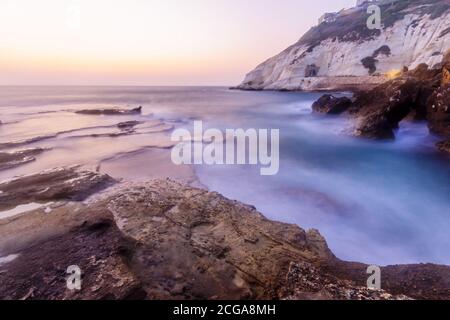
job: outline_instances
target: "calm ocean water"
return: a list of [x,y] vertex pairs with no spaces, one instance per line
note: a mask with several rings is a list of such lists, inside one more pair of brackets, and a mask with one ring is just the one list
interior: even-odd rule
[[[0,180],[63,165],[77,164],[127,180],[142,180],[168,176],[196,185],[203,185],[228,197],[253,205],[270,219],[297,224],[304,228],[317,228],[326,237],[330,247],[339,258],[377,264],[429,262],[450,264],[450,163],[435,151],[436,138],[432,137],[423,123],[402,123],[396,142],[377,142],[353,138],[343,133],[350,125],[345,119],[311,114],[311,103],[321,95],[314,93],[263,92],[244,92],[215,87],[0,87],[0,146],[7,151],[32,147],[52,148],[37,157],[37,161],[17,168],[0,172]],[[280,129],[280,173],[275,176],[260,176],[259,168],[247,166],[213,166],[177,167],[170,162],[171,128],[191,128],[194,120],[203,120],[206,126],[223,129],[247,128]],[[142,105],[143,115],[127,116],[89,116],[73,113],[79,109],[116,107],[130,108]],[[142,122],[133,133],[118,135],[117,123],[136,119]],[[23,144],[12,147],[11,141]]]

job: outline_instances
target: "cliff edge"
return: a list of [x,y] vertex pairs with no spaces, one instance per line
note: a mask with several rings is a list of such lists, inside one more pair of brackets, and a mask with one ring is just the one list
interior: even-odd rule
[[390,1],[381,0],[373,2],[381,7],[382,28],[370,30],[367,26],[367,21],[370,16],[367,12],[368,2],[360,1],[358,6],[335,13],[325,14],[320,20],[318,25],[309,30],[298,42],[258,66],[246,76],[244,81],[236,88],[247,90],[303,90],[308,91],[331,90],[368,90],[388,80],[394,75],[407,69],[411,70],[424,63],[431,67],[441,62],[450,42],[450,4],[448,0],[414,0]]

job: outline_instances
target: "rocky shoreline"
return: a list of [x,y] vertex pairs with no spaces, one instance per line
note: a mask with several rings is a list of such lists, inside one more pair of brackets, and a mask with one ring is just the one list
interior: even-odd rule
[[437,144],[438,149],[443,152],[449,153],[450,135],[450,81],[449,77],[450,71],[450,51],[448,51],[441,64],[434,68],[430,68],[426,65],[422,64],[412,71],[405,71],[396,78],[386,82],[368,91],[357,91],[352,101],[345,97],[339,98],[329,94],[323,96],[313,104],[313,110],[318,113],[333,114],[345,114],[351,117],[355,123],[354,135],[374,139],[395,139],[395,130],[399,127],[399,123],[404,120],[417,121],[427,121],[431,133],[441,137],[442,141]]
[[[450,299],[450,267],[426,264],[382,267],[382,291],[366,289],[367,265],[341,261],[329,250],[326,241],[317,230],[304,230],[297,226],[268,220],[253,207],[227,199],[217,193],[191,187],[169,180],[160,180],[138,183],[120,183],[107,176],[70,167],[57,169],[0,183],[2,210],[10,210],[31,201],[40,203],[43,207],[0,218],[0,299],[337,299]],[[82,271],[82,290],[73,292],[66,287],[66,269],[72,265],[78,265]]]
[[25,149],[12,152],[0,152],[0,170],[5,170],[13,168],[36,160],[35,156],[36,156],[46,151],[45,149],[41,148],[28,148],[30,149]]

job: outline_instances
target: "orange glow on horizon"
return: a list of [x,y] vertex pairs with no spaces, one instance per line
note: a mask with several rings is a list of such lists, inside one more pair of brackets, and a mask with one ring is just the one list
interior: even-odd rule
[[0,85],[16,84],[53,83],[58,84],[67,82],[67,77],[76,75],[76,80],[83,83],[107,82],[120,83],[125,82],[151,84],[207,83],[233,85],[242,80],[245,74],[264,60],[276,54],[297,40],[310,26],[314,25],[324,6],[331,10],[352,4],[354,0],[318,0],[322,5],[296,0],[287,0],[282,6],[276,0],[190,0],[43,0],[39,1],[19,0],[1,0],[0,8]]

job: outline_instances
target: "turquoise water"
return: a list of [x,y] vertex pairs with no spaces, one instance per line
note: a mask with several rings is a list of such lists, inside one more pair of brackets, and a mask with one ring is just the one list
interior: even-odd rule
[[[314,93],[261,92],[230,91],[225,88],[87,87],[0,87],[0,120],[7,124],[0,126],[0,143],[56,133],[70,129],[72,133],[66,133],[27,145],[53,148],[37,158],[36,162],[0,173],[0,180],[16,175],[30,173],[58,165],[79,164],[128,180],[137,180],[165,176],[190,180],[194,174],[201,184],[228,197],[253,205],[270,219],[297,224],[304,228],[317,228],[326,238],[330,247],[339,258],[377,264],[429,262],[450,264],[450,171],[449,160],[435,151],[436,138],[430,135],[424,123],[402,123],[395,142],[377,142],[353,138],[345,134],[351,124],[346,119],[312,114],[311,103],[321,95]],[[245,166],[196,166],[193,172],[171,165],[167,146],[171,131],[139,129],[135,134],[118,137],[93,137],[92,133],[109,132],[117,122],[130,120],[159,121],[177,128],[191,128],[193,120],[203,120],[206,127],[225,129],[248,128],[280,130],[280,173],[274,176],[260,176],[259,167]],[[141,105],[144,109],[143,115],[120,117],[98,117],[75,115],[72,110],[97,107],[135,107]]]

